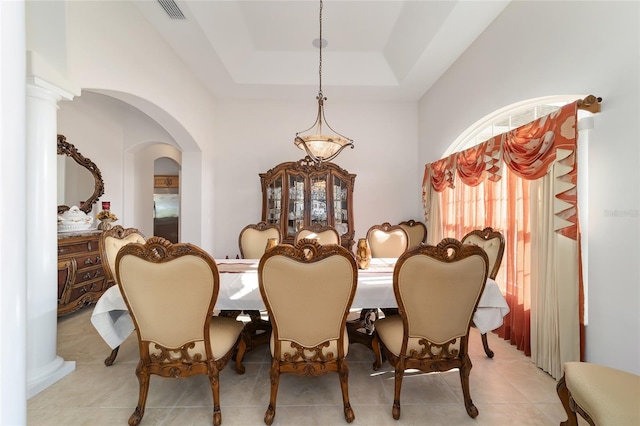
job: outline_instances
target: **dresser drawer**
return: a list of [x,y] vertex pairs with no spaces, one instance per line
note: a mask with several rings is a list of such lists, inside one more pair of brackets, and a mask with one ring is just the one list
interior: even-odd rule
[[77,300],[83,297],[88,297],[92,298],[84,303],[91,303],[96,302],[103,292],[104,278],[97,280],[91,280],[85,281],[75,285],[71,288],[69,301]]
[[58,245],[58,256],[73,256],[80,253],[99,252],[99,242],[98,238],[92,238],[85,241],[72,241],[60,243],[60,241]]
[[85,269],[78,268],[75,275],[74,285],[97,279],[101,279],[104,280],[105,276],[104,271],[100,265],[89,268],[83,268]]
[[81,271],[85,269],[89,269],[97,267],[102,267],[102,264],[99,251],[94,253],[83,253],[79,254],[74,257],[77,265],[78,271]]

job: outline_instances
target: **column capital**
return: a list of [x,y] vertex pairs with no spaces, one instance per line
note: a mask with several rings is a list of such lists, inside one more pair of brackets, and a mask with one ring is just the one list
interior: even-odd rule
[[28,96],[33,96],[37,94],[30,91],[30,89],[38,89],[43,90],[50,93],[54,97],[56,102],[62,100],[72,100],[75,95],[71,92],[64,89],[56,85],[51,83],[46,80],[34,75],[29,75],[26,77],[27,93]]

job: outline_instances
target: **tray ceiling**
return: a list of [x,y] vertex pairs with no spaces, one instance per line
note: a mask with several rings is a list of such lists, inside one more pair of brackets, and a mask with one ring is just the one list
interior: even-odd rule
[[[325,94],[333,99],[366,100],[418,100],[484,30],[507,5],[509,1],[365,1],[325,0],[323,10],[323,37],[329,44],[323,49],[322,81]],[[311,0],[283,1],[252,1],[162,0],[167,6],[178,8],[171,11],[173,15],[182,13],[184,19],[171,18],[159,1],[135,1],[136,7],[214,95],[222,98],[307,99],[317,94],[319,76],[318,69],[319,51],[312,43],[319,35],[319,2]]]

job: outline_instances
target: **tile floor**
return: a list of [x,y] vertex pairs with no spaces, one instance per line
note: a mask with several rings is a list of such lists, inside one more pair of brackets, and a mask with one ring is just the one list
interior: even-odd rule
[[[492,360],[485,356],[477,329],[472,329],[470,354],[473,364],[470,380],[472,398],[480,413],[476,419],[468,418],[463,403],[458,370],[439,374],[407,374],[403,382],[401,419],[395,422],[391,415],[394,383],[392,370],[386,362],[377,373],[372,370],[373,355],[364,346],[352,343],[348,357],[350,370],[349,383],[350,400],[356,416],[355,425],[549,425],[557,425],[566,418],[555,390],[556,381],[534,365],[519,351],[494,335],[489,336],[490,345],[496,354]],[[138,386],[135,370],[138,359],[136,335],[132,334],[122,346],[114,365],[106,367],[102,361],[111,352],[90,323],[91,308],[58,320],[58,354],[68,361],[76,360],[76,370],[28,401],[28,422],[29,426],[125,425],[137,402]],[[343,415],[339,382],[336,374],[329,373],[320,377],[303,377],[287,374],[281,376],[275,425],[346,425]],[[208,380],[203,376],[184,379],[166,379],[152,376],[145,415],[140,425],[212,425],[212,399]],[[269,353],[266,346],[248,353],[245,359],[246,374],[238,376],[231,363],[220,374],[222,425],[263,425],[263,416],[269,400]]]

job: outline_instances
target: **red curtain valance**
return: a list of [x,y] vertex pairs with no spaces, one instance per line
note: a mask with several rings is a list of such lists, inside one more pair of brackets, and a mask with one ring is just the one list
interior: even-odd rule
[[578,101],[562,107],[557,111],[517,128],[492,138],[480,144],[426,165],[424,181],[426,193],[428,184],[437,192],[441,192],[448,188],[455,188],[456,177],[465,185],[476,186],[486,178],[496,182],[501,176],[501,168],[505,166],[522,178],[532,180],[545,176],[554,164],[559,165],[556,169],[556,179],[563,182],[562,189],[555,197],[562,202],[555,216],[561,219],[562,224],[557,231],[573,239],[577,239],[577,168],[576,159],[577,133],[576,129]]
[[451,156],[444,158],[432,163],[428,164],[425,172],[430,176],[428,180],[433,188],[438,192],[442,192],[446,187],[453,188],[454,186],[454,171],[455,158],[453,154]]

